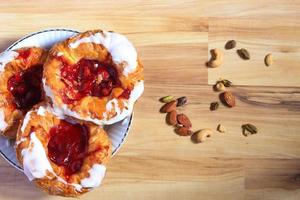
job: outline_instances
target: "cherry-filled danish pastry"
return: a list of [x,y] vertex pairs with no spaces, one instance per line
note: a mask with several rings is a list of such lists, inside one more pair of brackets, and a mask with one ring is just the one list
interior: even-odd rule
[[99,30],[89,31],[79,34],[53,46],[50,51],[46,62],[44,68],[43,84],[46,95],[50,97],[55,107],[61,109],[65,114],[79,119],[93,122],[100,125],[112,124],[123,119],[127,116],[131,114],[135,101],[140,97],[144,89],[143,76],[143,67],[139,60],[135,49],[125,36],[112,32],[107,32]]
[[78,121],[74,119],[66,118],[47,104],[27,112],[22,124],[18,129],[16,145],[17,158],[22,165],[25,173],[29,179],[34,181],[36,185],[50,194],[66,196],[77,196],[90,190],[100,185],[106,170],[106,166],[111,154],[111,145],[108,137],[105,131],[99,126],[89,122]]
[[42,86],[41,81],[42,79],[43,65],[47,55],[47,51],[41,48],[32,47],[30,48],[23,48],[4,52],[0,54],[0,134],[9,137],[14,138],[20,121],[29,109],[34,105],[42,101],[43,97]]

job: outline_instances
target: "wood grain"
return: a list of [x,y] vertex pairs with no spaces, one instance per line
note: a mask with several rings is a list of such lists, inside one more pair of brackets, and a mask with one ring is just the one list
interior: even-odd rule
[[[81,199],[183,199],[187,200],[212,199],[245,199],[250,200],[269,199],[300,199],[300,81],[299,57],[300,47],[300,1],[290,0],[243,1],[235,0],[214,0],[210,1],[196,0],[158,0],[140,1],[136,0],[116,1],[101,1],[91,0],[86,2],[74,0],[70,1],[27,1],[0,1],[0,50],[4,50],[9,44],[28,33],[47,28],[64,27],[82,31],[99,28],[123,33],[133,42],[137,49],[145,67],[146,88],[143,96],[136,105],[133,125],[125,144],[109,164],[107,175],[101,187],[81,197]],[[175,134],[170,126],[165,124],[165,115],[157,112],[162,105],[157,99],[168,94],[188,97],[188,105],[178,110],[191,118],[194,130],[205,128],[215,129],[220,122],[229,130],[226,134],[216,133],[204,144],[193,144],[189,137],[181,137]],[[0,199],[65,199],[60,197],[52,197],[43,193],[27,180],[23,174],[17,171],[1,158],[0,163]],[[227,39],[237,39],[239,47],[247,47],[251,52],[252,59],[248,61],[239,60],[234,51],[225,51],[225,61],[223,66],[218,69],[207,69],[205,63],[208,58],[208,50],[216,47],[223,48]],[[231,109],[221,106],[218,111],[209,112],[209,103],[218,100],[218,93],[213,91],[211,86],[220,76],[232,80],[235,85],[231,90],[236,97],[237,106]],[[241,127],[242,123],[254,123],[258,128],[260,133],[247,137],[242,136]],[[274,65],[268,68],[263,65],[263,56],[271,51],[276,59]]]
[[[224,61],[222,66],[218,68],[209,68],[209,83],[212,84],[221,77],[227,78],[238,85],[269,86],[300,86],[300,72],[299,68],[300,58],[300,27],[297,20],[293,18],[289,19],[264,19],[266,20],[247,18],[248,19],[222,18],[214,18],[209,20],[209,49],[216,48],[221,49],[224,54]],[[242,48],[246,48],[250,54],[250,60],[244,60],[239,57],[236,50]],[[233,39],[237,41],[237,48],[230,50],[225,50],[224,46],[227,41]],[[265,56],[271,52],[274,58],[274,62],[272,66],[266,67],[264,61]]]

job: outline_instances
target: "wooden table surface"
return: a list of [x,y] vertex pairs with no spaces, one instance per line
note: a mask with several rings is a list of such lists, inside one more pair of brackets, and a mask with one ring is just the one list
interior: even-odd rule
[[[4,50],[9,44],[26,34],[48,28],[64,27],[82,31],[92,29],[112,30],[125,34],[134,43],[144,64],[146,85],[144,95],[136,105],[133,125],[125,144],[109,164],[106,177],[101,187],[81,197],[81,199],[152,199],[178,199],[183,200],[198,199],[300,199],[300,37],[300,0],[186,0],[180,1],[170,0],[78,1],[4,1],[0,0],[0,50]],[[215,129],[220,122],[229,130],[224,134],[215,134],[204,144],[193,144],[189,137],[181,137],[173,133],[172,128],[164,123],[165,115],[158,113],[161,104],[157,98],[169,94],[177,96],[188,96],[189,104],[180,111],[189,115],[193,123],[194,130],[205,128]],[[61,199],[46,195],[29,182],[25,176],[0,158],[0,199]],[[220,77],[227,78],[236,85],[231,90],[236,95],[237,106],[231,109],[222,107],[217,111],[209,112],[209,103],[218,99],[218,94],[212,91],[212,84]],[[217,69],[207,69],[205,65],[210,49],[216,47],[222,49],[225,55],[223,66]],[[224,51],[224,43],[230,39],[236,39],[239,48],[247,48],[251,53],[251,59],[246,61],[239,59],[234,50]],[[259,134],[247,137],[242,136],[240,126],[244,123],[254,123],[259,129]],[[273,53],[275,60],[274,66],[264,67],[263,58],[266,53]]]

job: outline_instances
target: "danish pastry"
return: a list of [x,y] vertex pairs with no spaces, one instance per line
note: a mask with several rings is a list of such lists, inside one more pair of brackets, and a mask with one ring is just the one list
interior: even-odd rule
[[25,117],[22,124],[18,130],[16,144],[16,151],[19,162],[22,163],[25,173],[29,179],[34,181],[38,187],[52,195],[71,196],[77,196],[86,192],[95,187],[99,186],[105,174],[106,169],[105,165],[109,160],[111,153],[111,145],[108,137],[105,131],[101,128],[93,123],[89,123],[66,118],[57,111],[48,105],[43,105],[28,112]]
[[20,121],[24,115],[31,107],[39,102],[43,99],[43,95],[41,83],[43,66],[47,53],[45,49],[34,47],[30,48],[23,48],[4,52],[0,54],[0,134],[9,137],[14,138]]
[[79,34],[53,46],[50,51],[46,62],[44,68],[43,84],[46,95],[50,97],[56,107],[62,110],[65,114],[79,119],[93,122],[100,125],[112,124],[123,119],[127,116],[131,114],[135,101],[140,97],[144,89],[143,78],[143,67],[137,56],[136,50],[126,37],[116,33],[98,30],[89,31]]

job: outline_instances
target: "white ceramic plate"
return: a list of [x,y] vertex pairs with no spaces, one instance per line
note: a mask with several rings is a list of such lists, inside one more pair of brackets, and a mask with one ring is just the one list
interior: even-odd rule
[[[39,31],[26,36],[20,39],[7,48],[6,51],[16,49],[23,47],[28,47],[33,46],[42,47],[48,49],[56,43],[64,40],[70,37],[79,33],[80,32],[72,30],[66,29],[49,29],[47,30]],[[112,144],[112,155],[115,155],[118,150],[124,142],[127,135],[129,131],[131,124],[133,115],[126,117],[123,121],[105,127],[105,128],[111,140]],[[14,146],[15,141],[0,136],[0,153],[11,165],[20,170],[23,171],[22,167],[21,167],[16,158]]]

